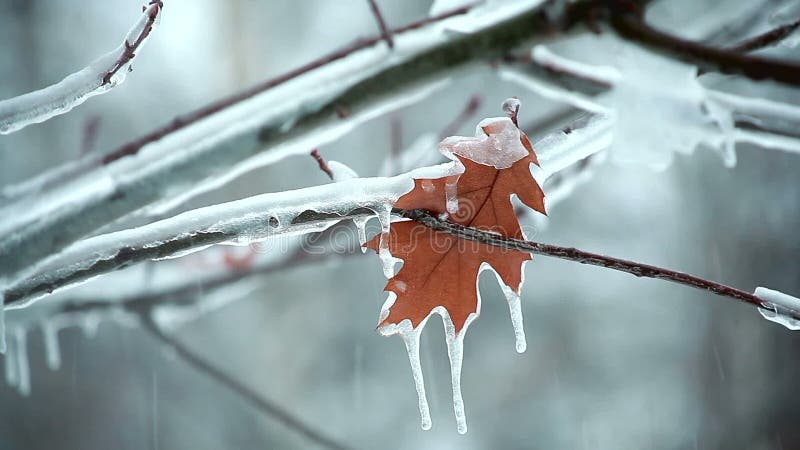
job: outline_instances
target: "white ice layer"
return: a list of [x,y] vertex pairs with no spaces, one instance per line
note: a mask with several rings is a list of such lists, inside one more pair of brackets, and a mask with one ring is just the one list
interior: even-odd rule
[[[438,166],[421,168],[408,173],[389,178],[360,178],[297,190],[259,195],[244,199],[189,211],[176,216],[136,228],[96,236],[73,244],[60,253],[53,256],[40,265],[37,273],[21,279],[18,284],[32,284],[62,279],[97,262],[114,258],[124,249],[156,246],[171,241],[205,233],[218,232],[236,236],[223,244],[246,245],[279,236],[298,235],[324,230],[338,221],[330,219],[301,224],[292,224],[293,219],[303,212],[309,210],[325,213],[345,214],[357,208],[366,207],[376,211],[384,233],[388,233],[391,206],[398,197],[413,189],[413,178],[436,178],[452,175],[456,166],[451,163]],[[382,253],[387,256],[387,273],[390,268],[388,250]],[[24,303],[14,304],[16,309],[35,299],[28,299]],[[182,255],[199,249],[194,248],[185,250]]]
[[[45,121],[57,115],[64,114],[93,96],[105,93],[123,82],[133,59],[117,69],[108,84],[103,84],[103,77],[112,70],[125,51],[125,42],[132,43],[145,31],[151,13],[160,13],[160,7],[155,3],[145,9],[137,22],[128,33],[120,46],[95,60],[87,67],[68,76],[58,83],[42,89],[0,102],[0,134],[8,134],[29,125]],[[147,39],[145,39],[137,49],[138,54]]]
[[800,316],[800,299],[781,292],[762,287],[757,287],[754,292],[754,295],[766,301],[774,310],[759,307],[759,311],[764,318],[771,321],[782,325],[791,330],[800,330],[800,321],[794,317]]
[[337,161],[332,160],[328,162],[329,168],[333,174],[333,181],[343,181],[355,178],[358,178],[358,174],[351,168],[345,164]]
[[[439,150],[448,157],[455,159],[450,155],[459,155],[483,165],[490,165],[498,169],[509,168],[517,161],[527,156],[528,152],[521,142],[520,137],[520,131],[508,117],[486,118],[476,125],[475,137],[452,136],[444,139],[439,145]],[[489,129],[489,134],[485,131]]]

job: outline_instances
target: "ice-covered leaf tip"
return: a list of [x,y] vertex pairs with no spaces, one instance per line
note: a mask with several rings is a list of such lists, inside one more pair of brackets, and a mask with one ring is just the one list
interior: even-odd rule
[[[376,236],[364,245],[386,258],[399,258],[404,262],[400,271],[389,280],[384,290],[391,292],[381,311],[378,328],[383,335],[399,334],[406,343],[417,388],[423,429],[431,427],[419,358],[419,334],[432,313],[438,313],[444,322],[451,366],[455,410],[459,432],[466,433],[466,423],[460,389],[460,377],[464,332],[480,312],[480,295],[477,286],[479,273],[488,267],[494,271],[509,302],[519,352],[526,350],[519,295],[523,279],[523,264],[532,258],[530,254],[458,238],[412,221],[392,223],[389,233]],[[517,99],[508,99],[503,106],[510,117],[484,119],[477,125],[475,137],[448,137],[439,144],[439,150],[463,167],[463,172],[457,175],[434,179],[415,179],[413,189],[398,199],[394,206],[403,209],[424,209],[456,223],[513,238],[525,239],[511,201],[514,194],[530,208],[545,214],[544,193],[531,174],[531,164],[539,164],[529,139],[516,125],[516,116],[519,106]]]

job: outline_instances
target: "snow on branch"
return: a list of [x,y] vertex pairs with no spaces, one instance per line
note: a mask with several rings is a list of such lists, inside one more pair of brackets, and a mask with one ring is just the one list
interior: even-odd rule
[[0,134],[8,134],[19,130],[29,125],[43,122],[51,118],[68,112],[93,96],[106,93],[124,81],[134,59],[143,46],[158,22],[163,8],[163,2],[159,0],[151,0],[144,9],[141,16],[128,33],[120,46],[95,60],[85,68],[68,76],[58,83],[45,88],[6,100],[0,101]]
[[417,26],[394,34],[395,49],[390,51],[380,41],[313,63],[307,71],[281,78],[277,84],[267,83],[267,88],[210,108],[154,132],[123,153],[107,161],[106,165],[39,197],[35,202],[23,201],[3,209],[2,214],[15,219],[0,229],[0,273],[9,276],[34,265],[39,261],[114,220],[160,200],[178,197],[185,199],[188,191],[196,194],[198,185],[203,189],[210,189],[238,174],[292,155],[304,153],[347,132],[359,123],[408,103],[410,90],[420,92],[421,86],[431,89],[431,82],[444,80],[455,71],[477,61],[495,58],[524,43],[551,36],[553,19],[544,13],[543,1],[527,0],[480,6],[481,23],[478,29],[468,34],[446,33],[445,29],[459,20],[458,16]]

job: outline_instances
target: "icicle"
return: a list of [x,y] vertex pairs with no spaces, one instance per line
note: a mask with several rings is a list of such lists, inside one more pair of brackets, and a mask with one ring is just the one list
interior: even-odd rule
[[84,335],[87,339],[91,339],[95,337],[97,333],[100,323],[100,317],[93,314],[86,314],[81,320],[79,325]]
[[4,304],[4,297],[0,294],[0,354],[5,353],[6,349],[5,323],[4,310],[5,309]]
[[53,321],[46,321],[41,325],[44,342],[46,362],[49,369],[54,371],[59,369],[61,364],[60,347],[58,337],[58,327],[51,322]]
[[363,245],[367,242],[366,233],[366,225],[369,219],[370,218],[354,218],[353,222],[357,229],[358,235],[359,243],[362,253],[367,253],[365,252],[369,249]]
[[27,342],[27,329],[23,327],[18,327],[15,331],[15,336],[17,343],[17,366],[19,378],[18,391],[24,396],[28,396],[30,393],[30,375]]
[[404,331],[399,333],[403,340],[407,349],[408,354],[418,398],[418,402],[421,420],[421,428],[424,430],[429,430],[432,424],[425,390],[424,381],[420,360],[419,349],[420,337],[422,326],[420,326],[415,330],[408,326],[409,331]]
[[451,177],[446,181],[445,186],[446,208],[447,212],[451,214],[456,214],[459,208],[457,194],[457,180]]
[[767,309],[759,307],[760,314],[766,319],[782,325],[791,330],[800,330],[800,321],[793,317],[800,314],[800,298],[794,297],[779,291],[777,291],[762,287],[757,287],[754,292],[754,295],[766,301],[767,305],[772,307],[774,310]]
[[381,234],[379,248],[379,256],[382,262],[384,275],[388,278],[394,277],[394,270],[398,261],[398,258],[393,257],[388,249],[391,217],[391,205],[387,204],[380,208],[375,210],[381,226]]
[[527,347],[525,333],[523,323],[523,319],[520,296],[512,289],[501,282],[501,287],[509,306],[510,313],[513,329],[514,329],[516,350],[519,353],[524,353]]
[[7,351],[4,358],[5,373],[5,377],[7,385],[13,387],[17,386],[19,380],[17,368],[17,359],[15,353],[14,341],[9,340],[8,343]]
[[453,399],[454,409],[458,432],[464,435],[467,431],[467,426],[464,405],[461,390],[461,373],[463,358],[463,343],[464,335],[470,321],[475,316],[471,314],[460,333],[456,334],[453,323],[447,311],[440,307],[436,311],[441,315],[443,320],[448,351],[451,369],[451,380],[453,392]]

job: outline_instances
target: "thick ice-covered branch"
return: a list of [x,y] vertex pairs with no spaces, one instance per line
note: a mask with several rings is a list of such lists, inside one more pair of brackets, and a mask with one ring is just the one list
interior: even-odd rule
[[[5,304],[18,306],[56,290],[141,261],[179,255],[219,243],[243,244],[280,235],[293,234],[323,229],[345,218],[367,217],[386,208],[389,202],[411,189],[413,177],[440,177],[452,170],[450,164],[419,169],[391,178],[362,178],[281,193],[265,194],[237,201],[194,210],[138,228],[99,236],[76,243],[60,254],[47,260],[37,272],[8,286],[5,291]],[[550,176],[607,147],[610,142],[610,119],[586,116],[535,143],[541,167],[535,174],[541,184]]]
[[134,58],[141,49],[157,23],[163,6],[161,1],[152,0],[144,10],[140,18],[128,33],[120,46],[95,60],[87,67],[66,77],[60,82],[40,90],[9,99],[0,101],[0,134],[8,134],[32,124],[43,122],[55,116],[66,113],[93,96],[105,93],[122,83],[131,67]]
[[[469,13],[480,16],[476,30],[466,34],[444,33],[445,27],[457,25],[458,16],[394,35],[395,49],[391,52],[384,46],[376,44],[347,54],[334,62],[321,65],[301,76],[283,80],[282,84],[214,111],[182,127],[172,127],[132,148],[126,155],[136,156],[115,160],[101,171],[94,171],[45,195],[34,203],[7,207],[2,214],[15,218],[0,232],[0,273],[9,276],[32,266],[38,261],[112,221],[154,202],[190,191],[204,181],[219,183],[238,173],[314,147],[346,132],[358,123],[385,112],[396,105],[410,89],[445,78],[455,70],[474,62],[499,57],[518,45],[551,35],[554,15],[543,14],[544,2],[532,0],[477,7]],[[341,111],[347,111],[347,120],[340,119]]]
[[243,245],[279,236],[321,231],[344,218],[354,218],[373,215],[380,211],[387,211],[388,205],[413,186],[412,177],[441,177],[451,172],[452,164],[418,170],[392,178],[361,178],[287,192],[260,195],[241,200],[194,210],[141,227],[98,236],[81,241],[69,247],[62,253],[45,261],[38,274],[11,285],[4,292],[5,305],[23,306],[25,301],[34,299],[58,289],[141,261],[179,256],[217,244]]

